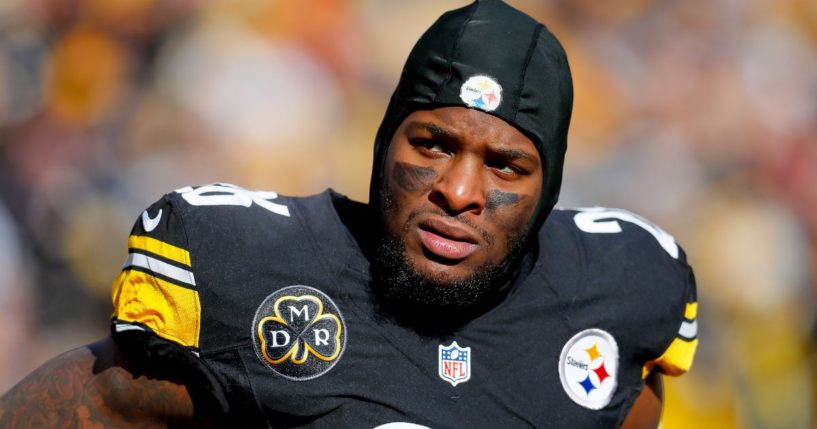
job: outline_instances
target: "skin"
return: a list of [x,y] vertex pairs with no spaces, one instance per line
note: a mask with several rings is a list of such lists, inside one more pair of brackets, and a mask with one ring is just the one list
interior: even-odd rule
[[[154,376],[138,375],[142,372],[109,337],[101,341],[71,351],[54,358],[29,375],[0,399],[0,427],[5,428],[139,428],[146,429],[180,427],[218,427],[214,420],[196,411],[196,391],[184,382]],[[621,427],[625,429],[640,429],[657,428],[660,417],[663,392],[661,376],[655,372],[648,377],[644,388]]]
[[56,428],[106,428],[111,427],[130,428],[201,427],[194,422],[195,413],[194,400],[183,379],[163,375],[128,359],[127,354],[122,352],[109,337],[96,343],[70,351],[52,359],[29,375],[0,399],[0,427],[27,428],[51,427]]
[[[515,235],[522,233],[532,218],[541,191],[542,179],[541,161],[532,142],[517,130],[500,119],[478,111],[459,107],[413,112],[399,127],[391,143],[386,165],[386,185],[393,202],[388,218],[387,232],[404,239],[411,263],[421,273],[461,279],[482,264],[497,264],[507,256],[507,242]],[[0,398],[0,427],[28,428],[43,427],[68,428],[146,428],[218,426],[214,419],[205,413],[210,409],[202,386],[178,371],[162,371],[160,365],[134,361],[111,338],[57,356],[35,371]],[[448,260],[429,253],[417,232],[428,219],[442,219],[473,236],[478,249],[463,259]],[[661,375],[652,373],[621,427],[628,429],[656,428],[659,422],[663,397]]]
[[659,426],[662,411],[663,393],[663,380],[661,375],[656,372],[651,372],[645,381],[645,385],[642,391],[637,398],[621,427],[624,429],[655,429]]
[[[447,276],[451,279],[461,279],[482,264],[495,264],[507,257],[507,241],[529,224],[534,214],[542,186],[542,164],[533,142],[515,128],[500,119],[477,110],[460,107],[448,107],[427,111],[418,111],[409,115],[398,128],[390,143],[385,166],[387,193],[393,201],[386,223],[386,232],[405,241],[407,255],[415,270],[427,276]],[[425,219],[453,218],[460,227],[470,230],[478,240],[478,250],[460,261],[443,260],[430,253],[417,233]],[[644,387],[621,426],[626,429],[656,428],[659,424],[663,398],[662,376],[654,371],[646,378]]]
[[[455,281],[463,279],[480,266],[500,264],[506,257],[509,242],[523,233],[533,217],[542,187],[542,164],[535,146],[524,134],[500,119],[476,110],[462,107],[446,107],[428,111],[417,111],[409,115],[398,128],[391,141],[384,168],[387,192],[393,201],[386,223],[386,232],[404,243],[409,261],[417,272],[423,275]],[[442,222],[460,229],[478,249],[464,258],[450,258],[436,254],[421,237],[423,229],[440,235],[440,231],[428,226],[428,222]]]

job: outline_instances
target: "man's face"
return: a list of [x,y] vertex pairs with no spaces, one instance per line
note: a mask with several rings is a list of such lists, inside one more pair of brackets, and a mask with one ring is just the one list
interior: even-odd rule
[[533,142],[518,130],[500,119],[480,111],[461,107],[446,107],[427,111],[415,111],[403,121],[393,136],[385,164],[383,197],[384,225],[388,239],[402,245],[403,258],[414,274],[441,287],[469,281],[476,274],[501,265],[515,246],[523,240],[540,198],[542,183],[542,163]]

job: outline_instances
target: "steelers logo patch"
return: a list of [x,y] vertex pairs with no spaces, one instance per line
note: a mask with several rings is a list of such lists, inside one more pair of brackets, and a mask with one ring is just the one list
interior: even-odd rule
[[475,75],[466,80],[461,87],[460,96],[461,100],[468,106],[489,112],[498,108],[502,99],[502,88],[493,78],[483,75]]
[[253,323],[253,341],[257,355],[266,366],[279,375],[291,380],[301,381],[316,378],[326,373],[339,361],[345,348],[346,336],[346,326],[342,315],[335,303],[324,293],[312,287],[301,285],[294,285],[278,290],[267,297],[257,309]]
[[565,345],[562,350],[559,362],[559,373],[562,385],[565,391],[574,402],[588,409],[597,410],[607,406],[616,390],[619,354],[615,339],[608,333],[600,329],[593,328],[582,331],[572,337]]

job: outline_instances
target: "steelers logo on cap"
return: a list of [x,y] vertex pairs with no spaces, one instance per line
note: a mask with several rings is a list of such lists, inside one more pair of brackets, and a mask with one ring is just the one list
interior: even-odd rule
[[498,108],[502,99],[502,88],[493,78],[483,75],[475,75],[466,80],[461,87],[460,96],[461,100],[468,106],[489,112]]
[[562,350],[559,362],[559,374],[564,390],[573,401],[587,409],[598,410],[606,406],[610,401],[617,387],[618,349],[615,339],[608,332],[594,328],[584,330],[573,336],[565,345]]

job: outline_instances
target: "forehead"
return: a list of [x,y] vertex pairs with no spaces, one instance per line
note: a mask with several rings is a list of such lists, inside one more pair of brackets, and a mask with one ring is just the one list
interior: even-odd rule
[[398,128],[396,135],[403,134],[425,134],[430,137],[453,140],[478,145],[483,145],[488,148],[509,149],[523,151],[541,163],[537,149],[533,142],[524,134],[516,128],[499,118],[478,110],[462,107],[454,106],[438,108],[431,110],[418,110],[407,116]]

